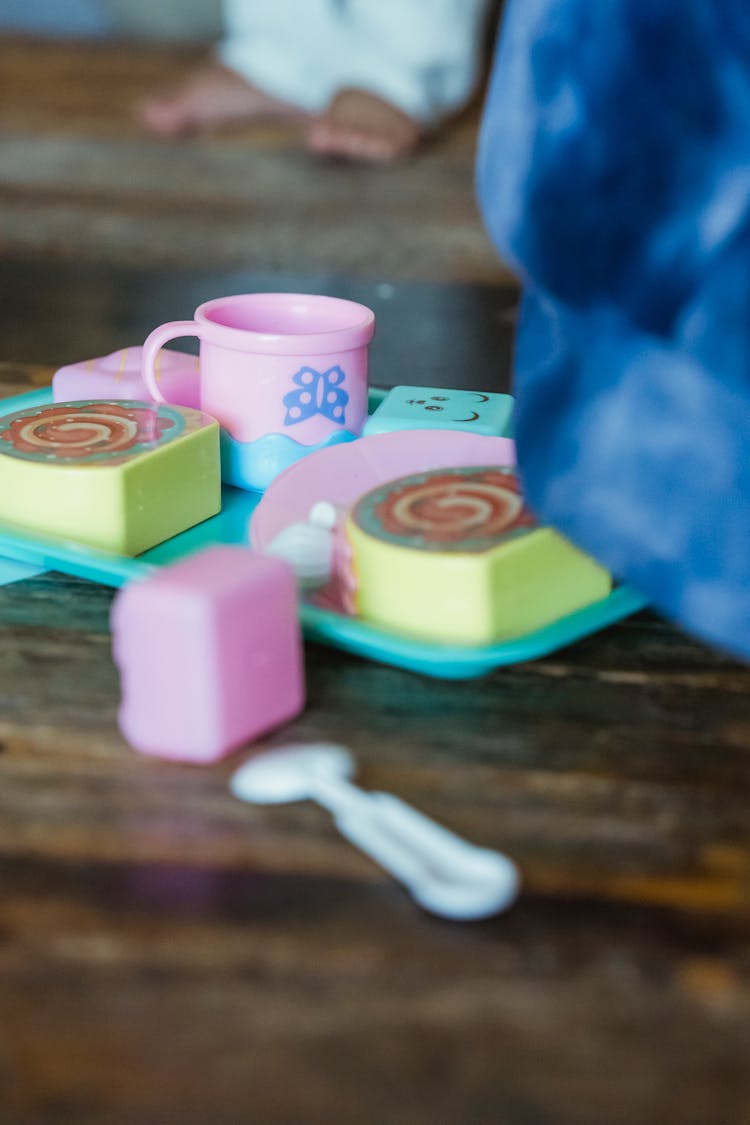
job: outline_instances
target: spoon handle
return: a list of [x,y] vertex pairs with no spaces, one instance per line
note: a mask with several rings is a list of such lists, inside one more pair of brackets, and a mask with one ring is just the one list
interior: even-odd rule
[[514,864],[501,853],[476,847],[438,824],[400,799],[386,793],[372,792],[349,805],[342,801],[334,811],[335,823],[343,835],[398,879],[424,908],[441,917],[469,920],[487,917],[506,909],[515,899],[519,886],[519,874]]

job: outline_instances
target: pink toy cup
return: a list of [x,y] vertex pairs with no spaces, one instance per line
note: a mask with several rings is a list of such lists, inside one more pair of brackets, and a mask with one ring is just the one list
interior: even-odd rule
[[169,341],[181,336],[197,336],[200,340],[200,409],[216,418],[229,439],[237,443],[253,443],[270,435],[280,435],[303,447],[314,447],[359,436],[367,416],[367,370],[368,346],[374,332],[374,314],[368,307],[348,300],[318,295],[278,293],[255,293],[215,299],[198,306],[193,321],[174,321],[157,328],[146,339],[143,352],[143,378],[155,401],[165,402],[156,377],[155,364],[160,349]]

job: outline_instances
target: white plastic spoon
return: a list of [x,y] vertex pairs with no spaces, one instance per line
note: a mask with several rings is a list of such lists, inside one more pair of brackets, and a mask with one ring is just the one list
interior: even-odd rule
[[311,508],[307,521],[289,524],[278,533],[265,549],[265,553],[285,559],[293,569],[300,589],[309,590],[326,585],[332,577],[334,565],[334,531],[338,516],[336,508],[326,501],[320,501]]
[[261,805],[311,799],[328,808],[343,835],[396,877],[422,907],[436,915],[457,920],[482,919],[508,908],[518,895],[520,879],[517,867],[503,854],[471,845],[394,796],[379,792],[365,792],[350,782],[354,772],[354,759],[344,747],[326,743],[290,745],[248,760],[233,776],[230,783],[233,794],[244,801]]

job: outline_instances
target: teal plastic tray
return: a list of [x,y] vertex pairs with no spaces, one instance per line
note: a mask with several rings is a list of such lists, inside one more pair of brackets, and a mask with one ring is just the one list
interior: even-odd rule
[[[645,607],[647,601],[632,588],[621,585],[603,600],[518,639],[480,647],[439,646],[384,632],[359,620],[303,602],[299,613],[306,638],[329,644],[361,656],[439,678],[460,679],[481,676],[495,668],[544,657]],[[117,588],[206,547],[222,543],[249,545],[249,522],[261,496],[224,485],[222,492],[222,510],[218,515],[134,558],[115,555],[72,542],[27,532],[0,522],[0,556],[47,570],[60,571]],[[0,401],[0,415],[53,401],[51,389],[44,389]],[[383,396],[377,390],[371,394],[371,409]]]

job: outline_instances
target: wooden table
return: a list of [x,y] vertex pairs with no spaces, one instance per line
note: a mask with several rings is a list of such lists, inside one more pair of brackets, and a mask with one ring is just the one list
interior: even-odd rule
[[[338,740],[354,749],[365,787],[390,789],[477,842],[509,851],[524,869],[524,896],[508,915],[480,924],[447,924],[420,913],[397,887],[335,834],[325,813],[310,805],[251,810],[228,795],[227,780],[242,754],[213,769],[183,768],[143,759],[126,747],[117,730],[118,679],[110,657],[108,589],[52,574],[0,588],[0,1120],[9,1125],[173,1125],[303,1125],[333,1121],[370,1125],[746,1125],[750,1119],[750,812],[750,670],[691,641],[647,613],[540,662],[499,671],[480,681],[444,683],[364,662],[334,650],[307,646],[309,706],[278,738]],[[17,392],[47,380],[49,371],[6,364],[0,371],[0,394]]]

